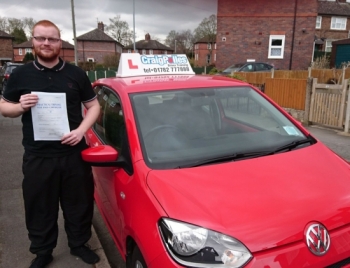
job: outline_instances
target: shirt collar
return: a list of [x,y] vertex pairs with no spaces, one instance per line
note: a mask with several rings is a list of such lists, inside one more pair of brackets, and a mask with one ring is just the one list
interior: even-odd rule
[[42,71],[47,70],[52,70],[57,72],[62,70],[64,68],[65,64],[65,63],[60,57],[59,59],[59,63],[53,67],[52,68],[48,68],[40,64],[37,59],[34,61],[33,62],[34,67],[38,70]]

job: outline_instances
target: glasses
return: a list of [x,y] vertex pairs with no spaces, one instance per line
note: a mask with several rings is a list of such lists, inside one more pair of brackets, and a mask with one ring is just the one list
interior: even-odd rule
[[58,38],[48,38],[40,36],[33,36],[33,38],[37,41],[42,43],[46,41],[47,39],[48,41],[48,43],[53,44],[57,43],[62,39]]

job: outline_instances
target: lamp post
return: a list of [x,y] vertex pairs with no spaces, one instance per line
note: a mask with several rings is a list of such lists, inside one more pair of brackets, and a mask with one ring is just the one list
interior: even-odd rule
[[174,52],[176,55],[177,45],[177,40],[175,38],[175,47]]
[[133,48],[135,54],[136,49],[135,36],[135,0],[133,0],[133,45],[134,43]]
[[74,0],[71,0],[71,4],[72,18],[73,29],[74,45],[74,51],[75,65],[78,66],[77,48],[76,29],[75,26],[75,22],[74,5]]

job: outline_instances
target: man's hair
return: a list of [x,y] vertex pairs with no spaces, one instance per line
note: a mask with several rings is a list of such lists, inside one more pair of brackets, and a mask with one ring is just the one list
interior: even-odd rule
[[49,27],[53,27],[57,29],[59,36],[60,37],[61,37],[60,34],[60,30],[55,24],[48,20],[43,20],[39,21],[33,26],[32,31],[32,36],[34,35],[34,31],[35,27],[41,25],[39,26]]

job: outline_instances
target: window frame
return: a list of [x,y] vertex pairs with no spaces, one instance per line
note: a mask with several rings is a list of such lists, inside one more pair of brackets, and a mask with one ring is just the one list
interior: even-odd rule
[[322,25],[322,16],[317,16],[316,19],[316,29],[321,29]]
[[[269,40],[268,57],[270,59],[282,59],[284,58],[285,40],[285,35],[270,35]],[[281,51],[280,55],[276,56],[271,54],[272,49],[274,49],[275,48],[280,48],[281,50]],[[277,40],[275,39],[279,40],[279,38],[282,42],[283,43],[279,46],[274,45],[274,46],[270,43],[272,43],[272,40]]]
[[19,55],[23,55],[22,48],[19,48],[19,52],[18,50],[19,54]]
[[[347,23],[347,19],[346,17],[332,16],[331,21],[330,29],[333,30],[346,30]],[[337,22],[337,19],[342,19],[344,23],[340,23],[342,25],[340,26],[344,26],[341,28],[337,28],[336,25],[339,24],[339,22]]]

